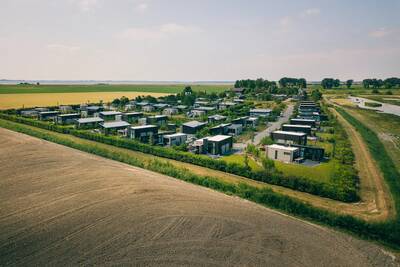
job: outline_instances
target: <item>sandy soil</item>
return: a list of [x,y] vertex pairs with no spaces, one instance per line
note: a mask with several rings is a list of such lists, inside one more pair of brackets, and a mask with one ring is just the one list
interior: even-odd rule
[[98,157],[0,128],[0,265],[128,265],[175,265],[216,266],[220,265],[277,266],[396,266],[392,255],[373,244],[283,215],[249,202],[176,180],[172,178]]
[[17,94],[0,94],[0,109],[20,108],[25,107],[50,106],[69,104],[90,103],[97,103],[101,100],[105,102],[109,102],[116,98],[121,98],[119,97],[125,96],[131,99],[143,95],[151,95],[157,97],[168,95],[164,93],[138,92],[87,92],[85,93],[47,93]]

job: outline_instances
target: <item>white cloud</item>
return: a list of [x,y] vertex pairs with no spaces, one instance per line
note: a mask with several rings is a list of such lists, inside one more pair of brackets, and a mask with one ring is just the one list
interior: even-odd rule
[[81,48],[79,46],[75,46],[59,44],[48,44],[46,47],[50,50],[56,51],[67,52],[71,53],[79,51]]
[[319,15],[321,12],[319,8],[310,8],[306,10],[302,13],[303,18],[304,17],[309,16]]
[[386,27],[382,27],[382,28],[377,29],[370,32],[369,31],[369,36],[375,38],[381,38],[390,35],[395,32],[394,30],[385,28]]
[[148,40],[161,39],[166,38],[172,35],[185,34],[199,32],[201,32],[201,29],[195,27],[176,24],[174,23],[167,23],[169,24],[164,24],[160,26],[154,27],[136,27],[128,28],[117,34],[117,37],[124,39],[135,40],[141,40],[139,41]]

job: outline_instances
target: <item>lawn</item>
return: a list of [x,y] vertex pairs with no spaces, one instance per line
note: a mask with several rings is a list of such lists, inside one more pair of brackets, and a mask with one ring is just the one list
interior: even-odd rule
[[275,161],[275,165],[277,169],[285,174],[285,175],[290,176],[303,177],[309,179],[317,180],[318,181],[329,182],[333,173],[335,166],[334,160],[330,160],[329,162],[319,164],[319,165],[312,167],[299,164],[290,163],[286,163]]
[[[147,84],[118,85],[98,84],[96,85],[26,85],[0,85],[0,94],[20,94],[43,93],[67,93],[90,92],[142,92],[163,93],[172,94],[181,92],[185,87],[187,85],[181,84],[154,84],[156,85]],[[192,89],[196,91],[206,91],[207,93],[216,92],[216,93],[224,91],[232,87],[232,85],[224,84],[207,85],[191,84]]]
[[[244,155],[236,154],[232,155],[222,157],[222,161],[223,160],[229,163],[236,163],[244,166]],[[260,170],[263,168],[257,164],[253,159],[249,158],[249,165],[252,170]]]
[[[335,164],[333,160],[326,163],[321,163],[320,165],[313,167],[306,166],[298,164],[289,164],[277,161],[274,161],[277,169],[287,176],[291,176],[302,177],[309,179],[317,180],[318,181],[329,182],[331,178],[331,174],[332,174],[334,170]],[[227,162],[236,163],[244,165],[244,156],[239,154],[230,155],[220,158]],[[262,170],[262,167],[256,163],[253,159],[249,158],[249,166],[254,170]]]

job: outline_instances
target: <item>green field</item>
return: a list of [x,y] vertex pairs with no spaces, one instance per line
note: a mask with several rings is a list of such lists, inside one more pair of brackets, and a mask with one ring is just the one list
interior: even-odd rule
[[[165,84],[167,85],[157,84],[156,85],[148,84],[116,85],[98,84],[96,85],[0,85],[0,94],[20,94],[43,93],[69,93],[92,92],[134,92],[169,93],[179,93],[187,86],[183,84]],[[220,84],[210,85],[188,84],[196,91],[206,91],[207,93],[216,92],[216,93],[224,91],[232,87],[232,85]]]
[[[291,163],[289,164],[277,161],[274,161],[277,170],[281,171],[284,175],[288,176],[301,177],[318,181],[329,182],[334,171],[335,165],[334,159],[326,163],[322,163],[316,166],[312,167]],[[244,156],[239,154],[235,154],[228,156],[222,157],[222,160],[232,163],[237,163],[244,166]],[[253,160],[254,159],[249,158],[249,166],[255,171],[262,170],[262,167]]]

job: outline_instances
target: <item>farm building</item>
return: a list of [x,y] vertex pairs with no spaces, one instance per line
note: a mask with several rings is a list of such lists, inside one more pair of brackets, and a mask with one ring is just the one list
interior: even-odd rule
[[294,118],[290,120],[290,124],[301,125],[308,125],[312,127],[313,128],[317,127],[316,126],[316,121],[311,119],[306,119]]
[[276,143],[286,145],[298,144],[299,145],[306,145],[307,143],[307,135],[308,134],[299,132],[279,131],[274,131],[271,133],[271,137]]
[[42,111],[44,112],[39,112],[38,116],[39,120],[54,120],[57,116],[60,113],[57,111]]
[[33,109],[36,111],[39,112],[49,111],[49,108],[42,107],[38,107]]
[[209,153],[213,155],[222,155],[230,153],[232,149],[233,144],[233,140],[232,136],[224,135],[215,135],[217,136],[209,137],[207,138],[208,146],[208,153]]
[[129,138],[138,140],[142,142],[149,142],[150,138],[153,138],[153,142],[154,142],[157,136],[158,132],[158,126],[156,125],[144,125],[142,126],[134,126],[129,128],[128,131],[128,136]]
[[285,146],[274,144],[270,145],[265,146],[266,155],[269,159],[276,160],[287,163],[291,163],[291,162],[295,161],[295,159],[299,157],[299,148],[290,146]]
[[163,141],[164,145],[169,146],[178,146],[185,143],[187,139],[187,134],[181,133],[176,133],[174,134],[164,135],[163,137]]
[[167,125],[167,129],[170,131],[176,132],[177,126],[175,123],[168,123]]
[[161,126],[161,125],[165,125],[167,123],[168,117],[165,115],[154,115],[156,116],[151,116],[147,118],[147,120],[146,124],[155,124]]
[[[116,121],[106,122],[107,121],[100,123],[100,127],[102,131],[105,135],[116,133],[120,131],[124,131],[131,125],[127,122],[123,121]],[[125,133],[124,134],[125,136]]]
[[251,109],[249,113],[251,115],[249,116],[256,117],[266,117],[270,116],[272,110],[270,109]]
[[57,115],[56,119],[56,123],[61,124],[71,124],[75,123],[75,121],[81,117],[79,113],[72,113],[70,114],[63,114]]
[[228,127],[232,124],[228,123],[225,123],[227,124],[221,124],[214,127],[210,128],[210,133],[213,135],[227,134],[228,132]]
[[89,118],[81,118],[76,120],[76,128],[83,129],[87,129],[94,128],[98,127],[99,124],[103,122],[104,122],[104,120],[98,117],[91,117]]
[[307,125],[303,125],[289,124],[284,124],[282,125],[282,129],[283,131],[298,132],[302,132],[308,134],[306,135],[311,135],[311,130],[312,130],[311,126]]
[[148,105],[149,105],[151,104],[147,101],[144,101],[140,102],[136,102],[135,105],[141,107]]
[[240,135],[241,134],[243,130],[243,126],[240,124],[230,124],[232,125],[228,126],[228,134],[234,136]]
[[209,123],[220,122],[225,121],[227,117],[225,116],[224,116],[217,114],[218,115],[213,115],[208,117],[208,121]]
[[130,123],[132,123],[137,122],[139,118],[143,117],[143,113],[141,112],[128,112],[126,113],[122,113],[122,120],[126,121]]
[[155,110],[154,106],[150,105],[144,105],[146,106],[142,106],[142,111],[145,112],[153,112]]
[[179,113],[179,110],[176,108],[166,108],[163,110],[163,114],[169,116],[175,115]]
[[192,121],[182,124],[182,132],[187,134],[191,134],[193,135],[197,133],[197,132],[203,128],[204,128],[207,123],[203,122],[193,121]]
[[117,111],[103,111],[99,113],[99,117],[103,119],[105,121],[115,121],[119,118],[117,116],[121,117],[122,113]]

